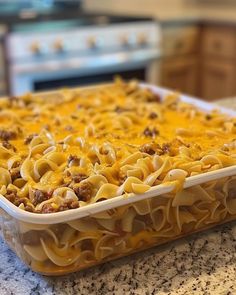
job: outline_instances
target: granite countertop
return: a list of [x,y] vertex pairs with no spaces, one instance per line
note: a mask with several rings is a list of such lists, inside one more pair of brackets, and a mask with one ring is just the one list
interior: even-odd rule
[[229,98],[221,99],[214,102],[221,106],[228,108],[233,109],[236,111],[236,97],[232,97],[234,98]]
[[160,295],[185,294],[202,294],[206,295],[210,294],[225,295],[236,294],[236,286],[235,282],[236,276],[236,222],[198,234],[135,254],[131,256],[124,258],[82,271],[61,277],[44,277],[29,270],[8,248],[1,240],[0,245],[0,295],[50,295],[54,294],[57,295],[78,294],[82,295],[105,294],[133,294],[152,295],[156,294]]
[[[236,222],[232,222],[225,225],[219,226],[213,229],[157,247],[114,261],[79,272],[61,277],[44,277],[33,272],[21,262],[17,256],[12,252],[2,240],[0,240],[0,295],[67,295],[78,294],[82,295],[105,294],[116,294],[175,295],[173,294],[231,295],[236,294]],[[221,105],[230,106],[236,106],[236,98],[234,99],[228,99],[220,102]]]

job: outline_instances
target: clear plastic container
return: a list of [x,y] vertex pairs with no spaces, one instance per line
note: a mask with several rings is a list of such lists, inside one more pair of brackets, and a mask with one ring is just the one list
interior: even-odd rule
[[[80,208],[57,213],[41,214],[31,213],[18,208],[1,195],[0,200],[1,234],[13,251],[33,270],[45,275],[61,275],[76,271],[120,257],[194,233],[228,221],[236,219],[236,165],[190,177],[185,180],[182,191],[175,192],[175,184],[163,184],[153,187],[144,194],[124,196],[120,196],[89,205]],[[182,95],[182,100],[196,105],[201,109],[210,110],[216,106]],[[161,95],[166,95],[167,90],[154,87],[154,91]],[[235,115],[234,111],[222,110],[230,115]]]
[[[11,248],[32,270],[45,275],[60,275],[80,270],[92,266],[154,246],[159,245],[189,234],[209,228],[215,225],[236,219],[236,176],[230,176],[206,182],[188,187],[177,193],[170,192],[108,210],[104,210],[99,213],[62,222],[52,223],[53,219],[49,220],[49,224],[40,224],[23,221],[13,217],[1,208],[1,229],[3,237]],[[49,214],[53,215],[58,214],[63,217],[64,212]],[[180,202],[184,205],[177,206],[174,204]],[[43,217],[47,221],[47,215]]]

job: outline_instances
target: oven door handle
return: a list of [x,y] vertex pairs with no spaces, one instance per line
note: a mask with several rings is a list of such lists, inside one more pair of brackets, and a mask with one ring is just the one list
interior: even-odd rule
[[48,61],[33,63],[16,64],[11,66],[11,68],[14,74],[42,73],[42,72],[51,73],[62,70],[75,70],[80,71],[85,70],[93,70],[115,66],[122,65],[131,66],[131,65],[148,63],[160,57],[160,51],[156,48],[147,48],[145,49],[132,50],[99,55],[88,56],[77,58],[71,58],[64,61]]

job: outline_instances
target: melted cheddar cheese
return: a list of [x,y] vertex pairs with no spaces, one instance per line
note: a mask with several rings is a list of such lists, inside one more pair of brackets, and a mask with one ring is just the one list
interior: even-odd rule
[[15,97],[0,100],[0,163],[1,175],[0,179],[1,189],[0,193],[17,206],[25,210],[38,213],[47,213],[76,208],[126,193],[144,193],[152,186],[165,182],[182,180],[186,177],[236,164],[235,152],[236,142],[236,120],[215,111],[207,114],[191,105],[180,101],[177,94],[170,94],[161,101],[160,97],[148,89],[140,88],[136,82],[126,83],[122,81],[117,81],[113,85],[77,90],[64,90],[46,95],[34,95],[28,94],[21,97]]

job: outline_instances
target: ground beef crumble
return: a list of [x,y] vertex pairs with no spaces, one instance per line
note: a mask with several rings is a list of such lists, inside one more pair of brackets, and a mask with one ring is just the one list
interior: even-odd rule
[[6,194],[5,195],[5,196],[10,202],[15,203],[15,201],[17,197],[17,192],[12,190],[8,190]]
[[151,119],[152,120],[157,118],[158,117],[157,113],[153,112],[152,111],[149,115],[149,119]]
[[159,155],[163,154],[163,153],[162,149],[160,145],[153,142],[149,143],[148,143],[141,146],[139,150],[144,153],[146,153],[150,155],[158,154]]
[[7,148],[5,149],[10,149],[14,151],[15,153],[17,149],[16,148],[16,147],[9,142],[7,141],[3,141],[2,143],[3,147]]
[[53,208],[51,204],[49,203],[47,204],[46,204],[42,207],[42,211],[40,212],[37,213],[52,213],[58,211],[54,208]]
[[158,94],[150,93],[153,94],[148,97],[147,98],[147,102],[151,102],[160,103],[161,99],[161,98]]
[[58,207],[53,207],[52,204],[49,203],[44,205],[42,209],[42,210],[43,211],[38,213],[52,213],[64,211],[70,209],[76,209],[80,207],[79,205],[79,201],[69,200],[63,204]]
[[73,189],[79,200],[82,201],[86,202],[90,200],[92,196],[93,185],[88,181],[83,181],[79,187],[74,187]]
[[45,192],[37,189],[34,191],[34,195],[33,202],[32,202],[34,205],[35,206],[47,200],[51,197],[52,193]]
[[17,168],[12,168],[10,171],[12,182],[13,182],[17,179],[21,177],[20,171],[20,167],[15,167]]
[[164,143],[162,146],[163,155],[164,154],[169,154],[171,156],[175,156],[178,152],[179,151],[179,147],[183,146],[188,147],[189,147],[189,144],[184,143],[177,139],[175,139],[170,142]]
[[14,202],[14,205],[19,206],[20,204],[24,204],[24,206],[27,206],[27,203],[30,201],[26,198],[16,198]]
[[32,212],[34,212],[34,208],[33,205],[26,205],[25,207],[25,211]]
[[80,173],[77,174],[73,175],[72,176],[72,180],[76,183],[80,183],[81,181],[86,179],[87,177],[88,179],[88,176],[84,174]]
[[162,145],[162,149],[164,154],[169,153],[170,153],[171,149],[171,144],[169,143],[165,143]]
[[206,114],[205,119],[208,121],[212,119],[212,115],[208,114]]
[[29,144],[35,136],[39,135],[38,134],[34,133],[29,135],[25,138],[24,142],[25,144]]
[[4,141],[8,141],[14,139],[16,139],[17,135],[17,133],[13,131],[9,131],[2,129],[0,129],[0,139]]
[[155,136],[159,135],[159,132],[155,127],[152,129],[148,127],[143,131],[143,134],[147,137],[155,137]]
[[64,211],[70,209],[74,209],[79,208],[79,201],[68,201],[63,204],[64,205],[59,206],[58,211]]
[[153,154],[161,155],[168,154],[171,156],[173,156],[177,154],[180,146],[184,146],[189,147],[189,145],[178,140],[178,139],[172,140],[174,141],[164,143],[161,145],[158,144],[154,142],[143,144],[145,145],[140,146],[139,151],[146,153],[150,155],[155,155]]

